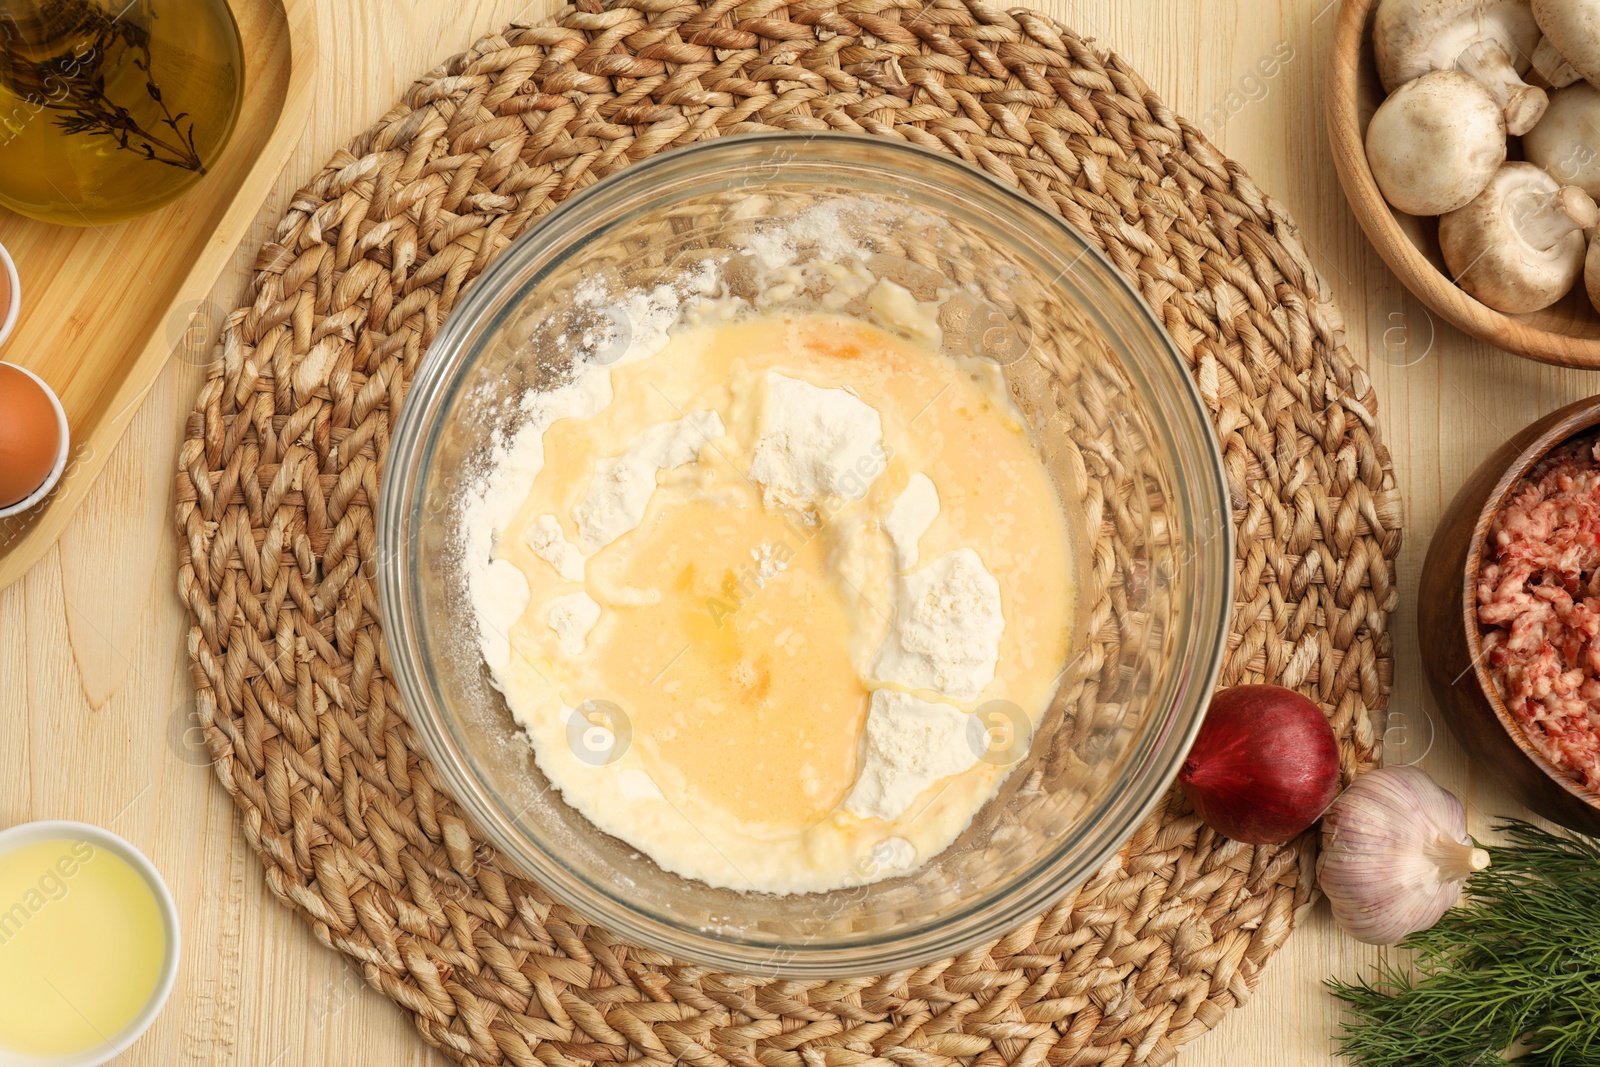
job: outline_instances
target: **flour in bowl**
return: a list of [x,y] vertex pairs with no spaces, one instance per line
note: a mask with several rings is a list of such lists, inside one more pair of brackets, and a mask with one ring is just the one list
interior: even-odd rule
[[[945,850],[998,788],[1008,769],[987,760],[975,713],[987,700],[1007,700],[1037,722],[1050,703],[1068,648],[1073,602],[1070,539],[1050,478],[998,379],[939,353],[937,315],[907,291],[821,253],[797,263],[797,248],[820,249],[831,230],[815,218],[751,247],[764,287],[750,300],[725,291],[713,264],[679,287],[633,297],[625,346],[577,365],[568,383],[524,398],[521,429],[498,445],[463,525],[469,589],[485,659],[541,770],[582,815],[678,874],[727,888],[780,893],[819,891],[905,874]],[[777,310],[784,285],[800,291],[821,281],[839,299],[802,312]]]

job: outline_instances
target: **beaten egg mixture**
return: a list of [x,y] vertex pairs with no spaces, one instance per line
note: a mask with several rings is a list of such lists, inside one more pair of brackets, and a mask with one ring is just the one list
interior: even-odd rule
[[493,562],[473,584],[486,659],[543,772],[581,814],[674,872],[721,887],[781,893],[825,890],[905,874],[950,845],[1003,780],[1018,752],[996,759],[994,728],[1029,730],[1049,705],[1066,659],[1073,606],[1070,538],[1053,487],[993,364],[943,357],[929,343],[844,316],[771,314],[681,327],[648,358],[595,368],[542,398],[543,433],[521,467],[526,497],[494,534]]

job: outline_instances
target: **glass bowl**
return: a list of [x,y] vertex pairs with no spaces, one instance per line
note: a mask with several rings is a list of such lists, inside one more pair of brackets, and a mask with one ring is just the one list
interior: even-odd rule
[[[449,791],[495,850],[572,909],[621,938],[674,957],[736,972],[783,977],[838,977],[908,969],[1002,936],[1084,882],[1116,852],[1167,790],[1198,728],[1223,655],[1232,585],[1232,529],[1223,469],[1208,417],[1182,358],[1145,303],[1105,258],[1054,214],[960,161],[899,142],[846,134],[758,134],[722,138],[652,157],[588,188],[512,243],[468,290],[417,368],[392,436],[381,486],[377,560],[381,611],[391,669],[415,729]],[[574,296],[600,281],[620,295],[683,283],[711,259],[737,291],[753,239],[821,204],[860,253],[858,267],[937,302],[944,351],[995,362],[1030,429],[1066,514],[1078,561],[1075,637],[1055,698],[999,791],[952,846],[914,873],[830,893],[775,895],[718,889],[668,873],[628,844],[600,832],[548,785],[483,663],[465,586],[462,505],[483,475],[495,442],[518,429],[523,392],[554,387],[572,367],[571,337],[601,338],[585,358],[604,360],[605,339],[636,324]],[[746,293],[782,311],[828,299],[826,275],[810,271],[803,283]]]

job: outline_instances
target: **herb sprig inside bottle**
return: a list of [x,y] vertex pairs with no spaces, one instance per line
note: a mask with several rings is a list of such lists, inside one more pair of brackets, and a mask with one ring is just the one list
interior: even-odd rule
[[[5,47],[0,49],[0,80],[15,95],[40,100],[54,113],[54,123],[65,132],[112,139],[120,149],[136,152],[155,162],[204,173],[205,167],[194,144],[194,122],[187,112],[171,113],[153,74],[150,32],[134,18],[116,15],[89,3],[73,8],[70,4],[47,9],[59,22],[46,28],[63,43],[71,42],[66,51],[38,59],[39,48],[26,48],[20,27],[10,20],[4,20]],[[126,61],[144,74],[144,90],[163,115],[154,130],[143,127],[128,106],[113,99],[107,89],[105,69]]]
[[0,204],[45,221],[79,224],[117,221],[163,204],[200,179],[215,162],[240,111],[244,70],[238,31],[223,0],[0,0],[0,143],[8,162],[0,174]]

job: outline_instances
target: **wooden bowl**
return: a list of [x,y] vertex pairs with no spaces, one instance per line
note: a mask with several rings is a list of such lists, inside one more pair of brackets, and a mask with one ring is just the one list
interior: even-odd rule
[[[1529,314],[1509,315],[1487,307],[1454,285],[1439,250],[1436,219],[1414,217],[1392,210],[1379,192],[1367,162],[1363,139],[1369,119],[1386,95],[1378,76],[1369,31],[1377,0],[1344,0],[1334,34],[1326,76],[1326,119],[1337,172],[1351,208],[1373,246],[1406,287],[1433,312],[1474,337],[1527,358],[1568,367],[1600,370],[1600,316],[1587,301],[1582,283],[1555,305]],[[1520,142],[1514,138],[1510,158],[1520,158]]]
[[1484,544],[1495,515],[1529,470],[1552,450],[1578,434],[1600,427],[1600,397],[1593,397],[1557,410],[1522,430],[1487,459],[1461,489],[1440,522],[1427,553],[1419,590],[1418,631],[1430,688],[1450,728],[1474,761],[1507,784],[1528,807],[1549,819],[1590,834],[1600,832],[1600,796],[1559,770],[1532,747],[1503,701],[1483,662],[1480,627],[1476,617],[1476,586]]

